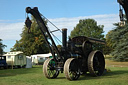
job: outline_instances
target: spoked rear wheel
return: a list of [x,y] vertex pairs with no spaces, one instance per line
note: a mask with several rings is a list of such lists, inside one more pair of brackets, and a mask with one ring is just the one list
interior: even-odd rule
[[88,69],[91,75],[94,76],[101,76],[103,73],[105,69],[105,62],[104,57],[101,51],[95,50],[97,51],[93,51],[89,54],[88,61]]
[[55,69],[55,65],[56,66],[54,61],[53,58],[50,58],[46,60],[43,65],[43,72],[46,78],[52,79],[57,77],[59,75],[59,71]]
[[80,72],[77,60],[73,58],[70,58],[69,60],[68,58],[64,65],[64,73],[67,79],[70,80],[77,80],[80,76]]

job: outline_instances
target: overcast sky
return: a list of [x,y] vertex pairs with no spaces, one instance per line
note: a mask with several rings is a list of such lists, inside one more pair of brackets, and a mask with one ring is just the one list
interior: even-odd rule
[[[25,8],[29,6],[32,7],[38,7],[39,10],[41,14],[42,14],[46,17],[59,28],[61,29],[63,28],[67,28],[68,30],[68,34],[69,36],[72,29],[73,31],[73,29],[78,23],[80,19],[86,19],[91,18],[96,20],[99,26],[100,25],[104,25],[104,34],[107,34],[107,32],[114,28],[113,23],[115,23],[119,22],[119,18],[118,14],[119,6],[117,2],[117,0],[0,0],[0,40],[1,38],[3,40],[3,44],[5,44],[8,46],[5,49],[6,52],[10,51],[10,49],[15,43],[15,41],[20,39],[21,38],[20,35],[24,26],[24,22],[26,17]],[[48,23],[49,28],[52,30],[55,28]],[[59,33],[55,33],[57,34],[55,35],[60,37],[61,34]]]

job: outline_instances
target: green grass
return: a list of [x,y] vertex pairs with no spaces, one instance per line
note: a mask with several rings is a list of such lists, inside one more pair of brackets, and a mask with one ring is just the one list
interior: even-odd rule
[[0,70],[0,85],[128,85],[128,67],[110,67],[108,68],[112,71],[108,72],[102,76],[98,77],[92,77],[89,75],[82,76],[78,79],[80,80],[74,81],[68,81],[65,77],[63,73],[59,73],[61,74],[56,78],[58,79],[49,79],[45,78],[42,72],[42,66],[37,66],[32,68],[26,69],[27,68],[17,69],[12,69],[14,70],[10,69]]

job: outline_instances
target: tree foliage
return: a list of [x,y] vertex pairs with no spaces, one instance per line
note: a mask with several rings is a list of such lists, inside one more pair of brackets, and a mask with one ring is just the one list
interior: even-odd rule
[[72,38],[76,36],[85,36],[94,38],[101,39],[103,40],[104,38],[104,34],[103,36],[104,31],[103,30],[104,26],[102,25],[97,25],[97,22],[93,19],[82,19],[84,20],[79,20],[79,22],[76,26],[76,28],[75,26],[72,32],[71,30],[71,34],[70,37]]
[[128,25],[126,25],[122,27],[117,24],[115,24],[117,27],[109,32],[107,35],[106,41],[107,41],[109,47],[111,47],[111,53],[113,57],[114,55],[113,59],[117,61],[128,61]]
[[[90,37],[102,40],[105,40],[104,36],[103,32],[104,34],[103,28],[105,27],[102,25],[97,25],[97,22],[93,19],[82,19],[84,20],[79,20],[79,23],[75,26],[77,27],[73,27],[75,28],[71,31],[70,37],[72,38],[78,36],[83,36]],[[104,46],[102,45],[97,44],[93,44],[94,48],[94,51],[96,49],[100,49],[101,50],[102,49],[103,51]]]
[[2,50],[7,46],[2,43],[2,39],[0,39],[0,55],[3,55],[4,51]]
[[105,51],[106,53],[104,54],[109,54],[113,51],[112,44],[111,40],[109,35],[112,33],[112,30],[110,31],[106,34],[106,39],[105,37],[106,41]]
[[[38,25],[33,17],[32,18],[31,33],[28,33],[28,27],[27,29],[25,25],[21,34],[21,38],[18,42],[17,40],[15,44],[13,47],[12,49],[11,47],[11,51],[21,51],[25,53],[26,55],[30,55],[35,54],[45,53],[49,52],[49,50],[47,44],[46,44],[42,34],[40,30]],[[46,20],[45,23],[46,24],[47,24]]]

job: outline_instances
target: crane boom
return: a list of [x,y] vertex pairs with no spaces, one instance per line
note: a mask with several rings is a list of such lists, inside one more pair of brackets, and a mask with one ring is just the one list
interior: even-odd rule
[[[45,40],[48,45],[51,52],[53,56],[55,61],[58,61],[59,60],[60,61],[64,59],[60,56],[60,55],[59,51],[51,35],[50,34],[50,33],[42,18],[41,19],[41,14],[39,12],[37,7],[34,7],[33,9],[29,7],[27,7],[26,10],[26,12],[32,14],[36,20],[38,25],[39,25],[39,27],[43,35]],[[47,40],[47,35],[48,36],[52,44],[51,45],[48,39]],[[55,52],[57,55],[58,59],[55,57]]]

